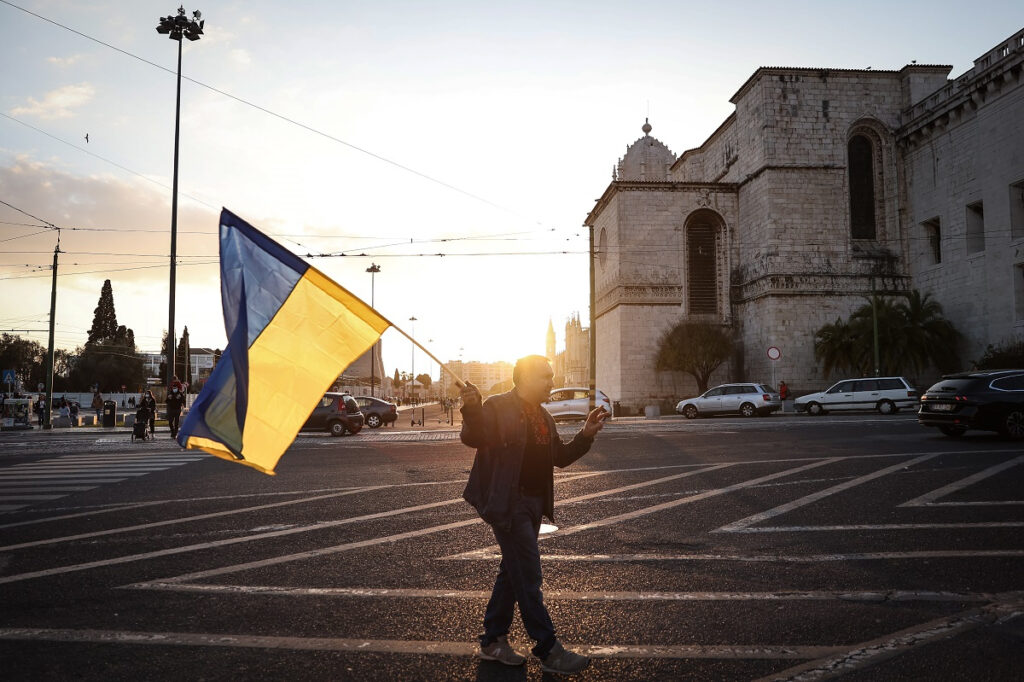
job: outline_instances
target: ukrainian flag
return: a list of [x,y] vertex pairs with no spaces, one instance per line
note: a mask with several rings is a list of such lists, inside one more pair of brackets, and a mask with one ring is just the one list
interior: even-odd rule
[[320,398],[343,370],[377,341],[391,323],[354,295],[232,213],[223,208],[219,229],[222,303],[228,344],[221,358],[184,421],[177,438],[180,445],[236,461],[272,475],[277,462],[293,440]]

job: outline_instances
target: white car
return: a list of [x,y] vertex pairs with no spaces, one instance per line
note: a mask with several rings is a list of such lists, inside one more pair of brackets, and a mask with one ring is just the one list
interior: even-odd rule
[[916,408],[919,402],[918,392],[902,377],[875,377],[840,381],[825,391],[799,397],[793,402],[797,411],[819,416],[829,411],[852,410],[876,410],[882,414],[893,414],[904,408]]
[[[556,421],[561,420],[585,419],[589,413],[589,406],[590,392],[588,388],[576,387],[563,387],[551,391],[549,398],[543,405]],[[609,398],[601,391],[597,389],[595,407],[604,407],[611,417],[612,407]]]
[[738,383],[721,385],[710,389],[700,396],[680,401],[676,406],[676,412],[692,419],[705,415],[735,413],[748,418],[755,415],[764,416],[781,409],[782,403],[778,393],[763,384],[749,383]]

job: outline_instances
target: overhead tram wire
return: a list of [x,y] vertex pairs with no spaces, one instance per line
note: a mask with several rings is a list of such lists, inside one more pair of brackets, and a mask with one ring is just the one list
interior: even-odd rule
[[[456,192],[499,210],[540,225],[540,221],[444,181],[332,135],[295,120],[232,94],[182,74],[181,78],[201,87],[236,101],[266,114],[359,152],[412,174]],[[6,0],[0,0],[4,4],[51,24],[173,75],[178,75],[175,71],[74,29]]]

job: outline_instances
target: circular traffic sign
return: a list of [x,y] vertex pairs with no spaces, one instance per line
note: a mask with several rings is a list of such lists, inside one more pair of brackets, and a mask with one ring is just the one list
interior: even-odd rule
[[776,347],[772,346],[767,349],[767,354],[769,358],[774,361],[781,358],[781,351]]

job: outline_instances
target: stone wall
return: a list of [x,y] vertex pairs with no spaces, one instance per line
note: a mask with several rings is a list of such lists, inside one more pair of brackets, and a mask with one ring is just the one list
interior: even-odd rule
[[[720,299],[718,322],[733,324],[740,351],[715,380],[772,381],[772,365],[765,351],[772,344],[783,350],[774,375],[796,391],[819,390],[841,377],[824,377],[813,355],[814,333],[823,325],[846,317],[874,292],[898,294],[914,288],[933,293],[965,337],[965,358],[980,356],[986,344],[1024,333],[1024,90],[1021,86],[1024,30],[977,60],[973,70],[948,82],[949,66],[908,65],[897,71],[770,67],[758,69],[731,99],[737,110],[700,146],[675,159],[668,147],[646,134],[628,147],[611,183],[586,220],[594,228],[600,254],[597,270],[597,381],[612,398],[637,409],[665,393],[693,394],[695,387],[654,369],[654,356],[661,333],[688,314],[686,224],[699,211],[712,211],[721,218],[716,266]],[[875,238],[852,237],[848,142],[857,134],[869,140]],[[942,263],[930,263],[932,247],[922,223],[937,216],[941,222]],[[981,202],[983,228],[977,228],[979,217],[967,207]]]

